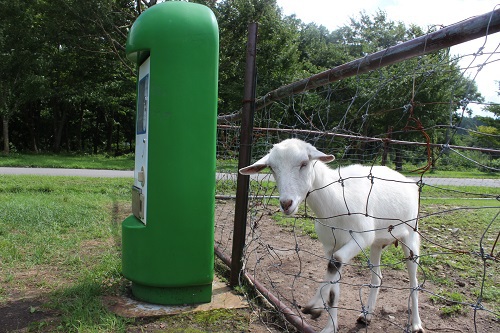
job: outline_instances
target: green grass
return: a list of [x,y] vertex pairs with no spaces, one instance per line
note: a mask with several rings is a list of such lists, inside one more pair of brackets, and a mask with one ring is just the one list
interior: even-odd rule
[[[128,154],[116,157],[104,154],[29,154],[11,153],[9,156],[0,155],[0,167],[21,167],[44,168],[64,168],[87,169],[122,170],[133,170],[134,166],[134,154]],[[435,170],[429,171],[425,173],[425,177],[460,178],[487,178],[496,179],[500,178],[500,173],[488,172],[484,172],[474,169],[466,171],[457,171]],[[220,159],[216,161],[217,172],[229,172],[236,173],[238,166],[238,159]],[[417,166],[405,165],[402,173],[411,177],[417,177],[420,175],[411,171],[417,169]]]
[[[428,177],[443,178],[468,178],[500,179],[500,172],[484,172],[476,169],[466,170],[466,171],[462,170],[458,171],[452,170],[432,170],[428,171],[424,174],[424,178]],[[409,177],[418,177],[421,175],[417,172],[411,172],[417,168],[413,168],[406,166],[402,173]]]
[[86,169],[120,170],[133,170],[134,166],[134,158],[133,154],[129,154],[116,157],[101,154],[95,155],[41,154],[21,154],[13,153],[6,156],[0,154],[0,167],[21,167],[44,168],[63,168]]
[[[443,305],[441,309],[442,313],[448,315],[464,312],[464,308],[459,302],[474,303],[481,294],[483,302],[487,303],[495,312],[500,313],[500,296],[498,273],[494,273],[498,268],[498,263],[491,259],[483,260],[480,253],[492,254],[498,258],[499,252],[495,242],[498,231],[498,219],[497,215],[500,209],[500,205],[496,199],[469,199],[467,195],[456,192],[457,188],[452,188],[453,192],[448,193],[444,190],[431,190],[432,198],[422,200],[421,211],[420,229],[422,234],[422,251],[421,266],[426,278],[436,284],[441,288],[437,294],[445,299],[437,297],[436,301]],[[492,188],[463,188],[464,192],[471,192],[498,195],[498,189]],[[460,300],[451,297],[457,289],[457,285],[464,299]],[[443,200],[440,196],[449,198]]]
[[[128,321],[104,310],[99,297],[111,290],[115,292],[122,287],[120,249],[120,228],[121,216],[117,215],[121,208],[129,205],[131,179],[102,179],[97,182],[93,179],[74,177],[10,176],[3,176],[0,191],[0,256],[2,263],[0,267],[0,304],[9,300],[11,294],[36,291],[49,295],[44,307],[61,315],[56,327],[47,328],[47,322],[32,323],[32,328],[70,332],[86,332],[97,331],[99,326],[104,325],[108,331],[120,331]],[[128,213],[123,208],[121,214]]]
[[[236,310],[220,309],[203,312],[188,313],[160,318],[149,324],[147,332],[183,333],[203,333],[242,332],[247,332],[248,328],[249,314],[244,310]],[[130,325],[129,330],[135,332],[139,332],[142,330],[134,330],[136,325]]]
[[236,172],[238,168],[238,160],[236,159],[218,159],[216,165],[217,163],[217,170],[223,172]]
[[464,306],[463,301],[464,303],[464,297],[461,293],[444,290],[440,290],[437,294],[430,297],[432,303],[438,305],[442,314],[446,316],[449,316],[463,314],[467,312],[468,308]]
[[312,238],[317,239],[318,237],[315,230],[315,224],[313,219],[309,218],[292,217],[288,217],[282,214],[274,214],[272,217],[278,224],[291,230],[297,231],[306,234]]
[[55,318],[43,319],[29,323],[28,331],[45,332],[111,332],[140,331],[173,333],[182,332],[200,333],[211,332],[237,332],[248,331],[251,313],[247,310],[220,310],[150,319],[126,319],[111,312],[103,305],[102,297],[129,294],[130,283],[121,275],[121,221],[130,214],[130,190],[133,180],[121,178],[107,178],[101,179],[77,177],[21,176],[1,176],[0,193],[0,307],[8,304],[10,310],[20,297],[38,295],[41,303],[23,307],[20,311],[56,313]]
[[451,316],[463,314],[467,313],[468,309],[464,303],[465,300],[463,294],[453,291],[441,290],[437,294],[430,297],[432,303],[438,305],[439,309],[444,316]]

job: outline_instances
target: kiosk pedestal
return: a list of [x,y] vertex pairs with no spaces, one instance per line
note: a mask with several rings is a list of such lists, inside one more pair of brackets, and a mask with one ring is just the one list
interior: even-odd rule
[[128,58],[136,62],[138,66],[136,141],[134,181],[132,200],[133,214],[122,222],[122,268],[124,276],[131,281],[134,296],[146,302],[162,304],[187,304],[207,302],[211,301],[214,266],[214,224],[218,59],[218,28],[216,20],[210,9],[202,5],[192,3],[172,1],[158,4],[148,9],[136,20],[129,32],[126,48]]

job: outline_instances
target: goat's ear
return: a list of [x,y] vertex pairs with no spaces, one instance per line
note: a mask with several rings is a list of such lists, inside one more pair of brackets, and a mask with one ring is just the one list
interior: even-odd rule
[[249,166],[239,169],[239,173],[243,175],[250,175],[255,174],[259,172],[268,166],[267,163],[269,155],[270,154],[268,154],[253,164]]
[[309,158],[312,160],[319,160],[325,163],[329,163],[335,160],[335,159],[334,155],[325,154],[322,152],[316,149],[315,147],[311,146],[309,149]]

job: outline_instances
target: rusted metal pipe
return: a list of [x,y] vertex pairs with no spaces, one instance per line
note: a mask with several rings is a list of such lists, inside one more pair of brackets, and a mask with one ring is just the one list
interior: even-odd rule
[[[343,138],[367,142],[382,142],[391,144],[404,145],[428,146],[432,147],[443,148],[444,144],[436,144],[432,143],[428,144],[424,142],[419,142],[399,140],[384,138],[369,137],[363,136],[343,134],[338,133],[309,130],[296,129],[270,128],[266,128],[254,127],[254,131],[277,132],[281,132],[299,134],[301,133],[306,134],[313,134]],[[446,148],[450,148],[458,150],[462,150],[479,151],[485,153],[496,154],[500,154],[500,150],[490,148],[472,147],[452,145],[447,145]],[[217,126],[227,129],[231,128],[238,129],[236,126],[222,125]]]
[[[248,166],[251,160],[253,125],[255,107],[256,83],[256,55],[257,33],[257,23],[250,23],[248,29],[248,36],[243,104],[243,116],[241,126],[238,169]],[[230,284],[233,287],[238,285],[239,276],[242,266],[241,260],[245,243],[247,214],[248,206],[249,176],[238,174],[237,181],[235,212],[234,222]]]
[[[295,313],[287,306],[282,302],[273,294],[262,284],[256,279],[246,272],[242,275],[254,286],[256,290],[257,290],[281,313],[285,316],[286,320],[299,330],[300,332],[307,333],[316,333],[316,331],[299,315]],[[231,267],[231,259],[223,252],[216,246],[215,246],[214,250],[216,255],[229,267]]]
[[[462,21],[439,30],[366,56],[315,75],[279,88],[268,93],[256,101],[256,111],[293,94],[301,93],[330,83],[361,74],[418,56],[420,56],[491,34],[495,33],[500,31],[500,8],[496,10]],[[234,113],[217,117],[219,124],[229,123],[241,119],[242,112],[240,110]]]

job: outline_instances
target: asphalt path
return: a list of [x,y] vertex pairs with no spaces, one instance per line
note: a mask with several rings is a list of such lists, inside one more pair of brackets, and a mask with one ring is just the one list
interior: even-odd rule
[[[109,178],[133,178],[135,172],[131,171],[111,170],[79,169],[40,168],[24,168],[0,167],[0,175],[37,175],[60,176],[77,176],[86,177]],[[428,185],[433,185],[437,186],[442,185],[471,186],[496,187],[500,187],[500,179],[475,179],[453,178],[444,178],[424,177],[423,182]],[[217,179],[236,180],[237,176],[236,174],[224,173],[217,173]],[[260,180],[263,179],[272,180],[272,177],[268,174],[262,174],[253,176],[252,179]],[[411,177],[414,180],[418,182],[419,178]]]

